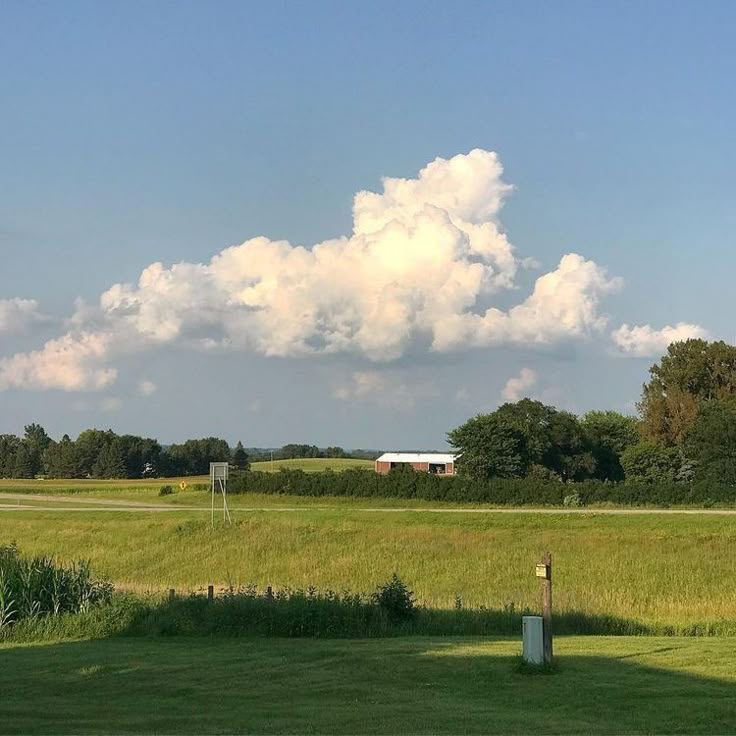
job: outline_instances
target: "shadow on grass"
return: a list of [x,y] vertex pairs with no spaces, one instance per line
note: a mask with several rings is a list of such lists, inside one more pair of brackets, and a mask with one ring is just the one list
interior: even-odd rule
[[[134,635],[238,635],[292,637],[358,638],[380,636],[519,636],[522,629],[522,617],[536,612],[511,608],[497,609],[461,609],[457,610],[418,608],[412,617],[404,620],[363,597],[351,594],[307,594],[298,591],[279,593],[274,599],[251,592],[220,596],[211,601],[197,594],[139,608],[123,633]],[[695,625],[650,625],[624,618],[570,611],[554,615],[554,632],[561,635],[694,636],[728,635],[736,633],[736,621],[720,621]]]
[[[130,621],[123,633],[133,635],[236,635],[294,637],[351,638],[422,635],[435,636],[454,635],[515,636],[521,633],[522,617],[527,611],[480,609],[451,610],[419,608],[413,617],[401,619],[374,604],[349,596],[333,599],[297,595],[273,600],[259,596],[237,595],[209,601],[201,596],[192,596],[141,608]],[[563,634],[644,635],[662,633],[640,623],[610,616],[598,616],[576,612],[557,615],[554,621],[555,633]]]
[[1,733],[103,733],[107,732],[204,733],[731,733],[736,722],[736,685],[693,673],[705,660],[714,672],[728,673],[736,643],[723,650],[715,640],[681,640],[663,657],[661,641],[621,638],[560,640],[559,671],[547,677],[530,677],[516,671],[519,641],[412,638],[348,640],[226,639],[172,639],[124,638],[0,649]]
[[[520,636],[522,616],[529,612],[510,609],[469,609],[451,610],[419,608],[409,618],[400,618],[363,596],[331,593],[279,592],[274,597],[262,595],[253,590],[226,593],[209,601],[203,594],[165,600],[118,593],[110,604],[92,607],[87,612],[34,618],[21,621],[6,636],[6,640],[20,642],[60,640],[74,638],[107,638],[113,636],[232,636],[304,638],[359,638],[405,636]],[[576,612],[563,612],[554,617],[554,634],[702,636],[734,634],[736,630],[736,621],[722,621],[694,626],[654,626],[627,619]]]

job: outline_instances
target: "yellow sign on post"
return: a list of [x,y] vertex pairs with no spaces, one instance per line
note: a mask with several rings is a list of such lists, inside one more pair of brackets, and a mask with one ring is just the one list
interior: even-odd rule
[[550,570],[549,566],[544,563],[538,563],[535,569],[535,573],[537,577],[546,579],[550,579]]

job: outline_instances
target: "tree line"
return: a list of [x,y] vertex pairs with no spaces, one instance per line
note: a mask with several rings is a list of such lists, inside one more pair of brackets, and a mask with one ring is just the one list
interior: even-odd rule
[[210,461],[230,462],[242,469],[249,468],[249,457],[240,441],[234,449],[225,440],[213,437],[188,440],[181,444],[174,444],[164,447],[155,439],[126,434],[121,436],[110,430],[86,429],[74,441],[66,434],[58,441],[54,441],[38,423],[26,425],[23,437],[8,434],[0,435],[0,478],[33,478],[40,475],[52,478],[66,478],[131,479],[162,476],[179,476],[208,474]]
[[277,449],[247,448],[252,461],[283,460],[290,459],[323,458],[375,459],[381,453],[374,450],[353,449],[348,451],[339,446],[330,446],[322,448],[312,444],[289,443]]
[[626,416],[613,411],[591,411],[581,417],[527,398],[503,405],[491,413],[477,415],[448,433],[448,442],[462,455],[458,462],[458,473],[474,479],[507,478],[529,478],[567,482],[591,479],[645,483],[682,483],[706,481],[736,484],[736,347],[724,343],[692,339],[671,344],[665,356],[649,370],[649,381],[644,384],[637,416]]
[[8,434],[0,435],[0,478],[33,478],[39,476],[54,478],[136,479],[140,478],[190,476],[208,474],[210,461],[228,462],[240,469],[247,470],[252,462],[260,460],[323,457],[375,457],[376,453],[360,450],[349,452],[340,447],[319,448],[315,445],[290,443],[274,451],[244,447],[241,441],[232,449],[226,440],[214,437],[188,440],[182,443],[163,446],[156,439],[127,434],[118,436],[113,430],[85,429],[74,441],[66,434],[58,441],[53,440],[41,425],[33,423],[25,426],[23,436]]
[[[448,433],[449,444],[460,454],[458,473],[476,480],[530,478],[540,482],[593,480],[640,483],[684,483],[705,481],[736,485],[736,347],[724,343],[695,339],[671,344],[664,356],[649,369],[649,381],[644,384],[637,416],[628,416],[612,411],[591,411],[581,417],[528,398],[503,405],[492,413],[476,415]],[[39,424],[29,424],[23,436],[0,435],[0,477],[30,478],[40,475],[57,478],[132,478],[207,474],[210,461],[228,461],[244,469],[254,460],[320,457],[377,457],[375,452],[292,443],[274,451],[243,448],[242,442],[232,449],[225,440],[209,437],[163,447],[156,439],[116,434],[112,430],[86,429],[74,441],[66,434],[58,442],[51,439]]]

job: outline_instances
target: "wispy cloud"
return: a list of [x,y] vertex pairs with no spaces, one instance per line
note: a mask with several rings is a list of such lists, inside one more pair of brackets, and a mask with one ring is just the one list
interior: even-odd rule
[[100,407],[104,412],[111,413],[115,412],[122,408],[123,402],[121,398],[117,397],[105,397],[100,403]]
[[373,369],[372,371],[357,371],[352,373],[348,380],[337,386],[333,392],[333,397],[343,402],[358,403],[369,403],[391,408],[404,410],[414,407],[419,400],[437,396],[438,391],[432,382],[408,382],[399,378],[395,374],[387,375]]
[[138,390],[139,394],[145,397],[149,397],[155,393],[157,389],[157,385],[153,381],[147,380],[141,380],[138,384]]

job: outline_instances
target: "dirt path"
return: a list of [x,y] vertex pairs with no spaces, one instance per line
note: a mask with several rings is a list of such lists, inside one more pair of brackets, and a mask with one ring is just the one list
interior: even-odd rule
[[158,508],[159,504],[140,502],[118,499],[102,499],[82,498],[71,496],[54,495],[44,494],[35,494],[0,492],[0,500],[17,500],[20,504],[23,501],[34,501],[60,503],[80,503],[96,505],[111,506],[127,506],[145,508]]

